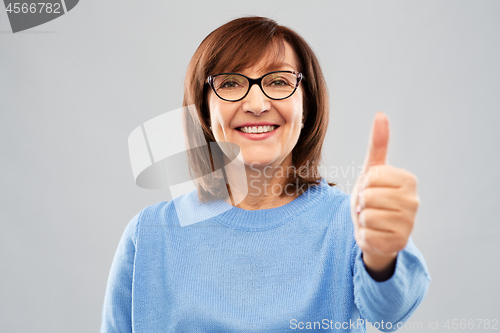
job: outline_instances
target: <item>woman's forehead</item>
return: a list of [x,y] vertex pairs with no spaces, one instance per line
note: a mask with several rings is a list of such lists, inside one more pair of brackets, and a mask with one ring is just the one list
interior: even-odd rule
[[244,74],[252,72],[256,72],[264,74],[276,70],[289,70],[298,71],[298,64],[296,59],[296,55],[293,49],[285,40],[281,45],[275,43],[269,47],[262,56],[251,64],[244,64],[242,63],[236,64],[231,68],[226,67],[225,72],[238,72]]

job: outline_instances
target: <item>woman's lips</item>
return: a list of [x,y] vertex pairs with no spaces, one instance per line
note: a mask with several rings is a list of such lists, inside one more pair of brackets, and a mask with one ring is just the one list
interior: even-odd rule
[[269,132],[261,133],[244,133],[237,129],[236,130],[239,134],[248,139],[255,140],[262,140],[270,137],[274,135],[275,133],[280,127],[278,126],[273,130]]

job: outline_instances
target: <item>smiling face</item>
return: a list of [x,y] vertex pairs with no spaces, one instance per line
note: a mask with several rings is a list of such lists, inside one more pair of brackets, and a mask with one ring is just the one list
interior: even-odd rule
[[[240,147],[245,164],[256,166],[287,166],[292,165],[292,157],[291,153],[297,142],[299,137],[303,120],[303,93],[300,83],[293,95],[283,100],[273,100],[265,96],[258,85],[253,85],[245,98],[236,102],[230,102],[222,100],[211,89],[208,96],[208,100],[210,112],[210,121],[213,134],[217,142],[226,142],[235,143]],[[254,66],[244,69],[240,73],[251,78],[258,78],[269,72],[279,70],[298,71],[298,66],[295,54],[291,46],[285,41],[285,53],[281,65],[263,71],[270,58],[266,56]],[[263,131],[268,133],[254,133]]]

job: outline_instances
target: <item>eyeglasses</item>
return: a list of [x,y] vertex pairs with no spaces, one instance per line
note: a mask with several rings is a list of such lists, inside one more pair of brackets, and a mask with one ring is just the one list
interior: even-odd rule
[[238,73],[225,73],[208,76],[207,82],[212,88],[216,95],[223,100],[233,102],[235,102],[245,98],[253,85],[257,84],[266,97],[275,100],[280,100],[288,98],[295,92],[299,85],[300,81],[304,78],[302,73],[297,73],[293,71],[274,71],[264,75],[257,79],[253,79]]

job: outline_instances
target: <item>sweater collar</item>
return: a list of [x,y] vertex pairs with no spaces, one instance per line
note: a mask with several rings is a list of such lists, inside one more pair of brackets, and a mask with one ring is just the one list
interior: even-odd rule
[[245,210],[231,205],[222,200],[217,200],[205,202],[199,202],[196,189],[184,196],[178,197],[173,200],[179,220],[180,225],[184,227],[193,224],[211,219],[229,227],[240,230],[251,231],[262,231],[274,228],[284,223],[294,217],[307,210],[321,200],[327,193],[329,186],[323,178],[317,186],[311,186],[303,193],[292,201],[284,205],[274,208],[255,210]]

